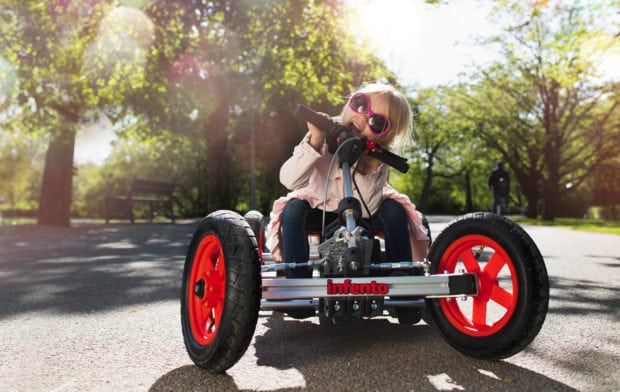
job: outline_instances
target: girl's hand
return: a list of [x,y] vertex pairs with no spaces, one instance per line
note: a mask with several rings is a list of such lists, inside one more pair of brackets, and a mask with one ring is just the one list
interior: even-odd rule
[[[320,151],[325,141],[325,137],[323,132],[318,128],[314,125],[309,122],[307,124],[309,130],[311,134],[310,138],[309,143],[315,150]],[[331,117],[324,113],[318,113],[321,115],[331,120]]]

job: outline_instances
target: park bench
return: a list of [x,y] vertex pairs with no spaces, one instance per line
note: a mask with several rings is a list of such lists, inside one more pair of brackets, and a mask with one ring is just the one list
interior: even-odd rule
[[133,225],[135,221],[134,208],[137,203],[144,203],[148,205],[149,217],[149,221],[152,222],[155,214],[156,209],[163,210],[173,223],[175,222],[173,211],[173,193],[175,185],[170,183],[138,179],[134,179],[128,195],[120,195],[106,196],[104,200],[104,213],[106,223],[109,223],[110,219],[129,219]]

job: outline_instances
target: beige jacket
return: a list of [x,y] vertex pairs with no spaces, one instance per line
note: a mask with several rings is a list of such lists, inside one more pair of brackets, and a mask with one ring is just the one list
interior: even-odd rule
[[[332,156],[327,150],[327,146],[325,143],[319,153],[309,143],[309,132],[294,149],[293,154],[282,166],[280,172],[280,182],[290,191],[296,191],[306,196],[304,199],[309,201],[311,207],[323,209],[323,205],[325,198],[325,187],[327,182],[328,189],[326,211],[336,211],[339,201],[344,197],[343,190],[343,178],[342,171],[338,166],[338,161],[334,163],[329,180],[327,176]],[[378,170],[373,173],[365,175],[357,173],[355,179],[362,197],[366,203],[372,215],[376,213],[383,199],[382,190],[387,185],[388,165],[381,165]],[[359,199],[358,189],[353,183],[353,195]],[[363,217],[368,218],[367,212],[363,209]]]

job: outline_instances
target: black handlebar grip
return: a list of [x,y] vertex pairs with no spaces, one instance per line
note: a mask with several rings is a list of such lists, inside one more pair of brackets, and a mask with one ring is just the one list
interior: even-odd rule
[[401,157],[386,150],[382,150],[380,151],[368,151],[367,154],[381,161],[403,173],[407,173],[409,169],[409,165],[406,159]]
[[294,114],[300,119],[311,123],[327,134],[331,133],[334,129],[334,127],[340,127],[340,125],[321,115],[313,110],[302,104],[298,104],[295,109]]
[[325,117],[304,105],[298,104],[294,112],[295,115],[302,120],[312,123],[324,133],[329,152],[333,154],[337,149],[339,142],[338,140],[341,136],[352,133],[349,129],[338,123],[333,121],[330,119]]

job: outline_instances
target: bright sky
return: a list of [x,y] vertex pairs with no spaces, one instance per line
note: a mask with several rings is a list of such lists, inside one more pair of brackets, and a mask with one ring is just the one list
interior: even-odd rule
[[429,86],[455,81],[459,73],[465,71],[473,64],[479,65],[490,61],[493,57],[492,52],[474,44],[475,36],[490,36],[498,30],[485,19],[493,2],[487,2],[482,6],[477,2],[470,0],[451,1],[449,5],[438,6],[426,4],[421,0],[349,0],[359,15],[357,22],[360,33],[368,36],[368,43],[379,50],[379,54],[406,85]]
[[106,117],[102,116],[99,122],[95,123],[90,123],[82,127],[77,134],[76,139],[75,155],[74,159],[76,164],[94,163],[99,165],[102,164],[112,151],[112,143],[115,139],[115,133],[112,125]]

